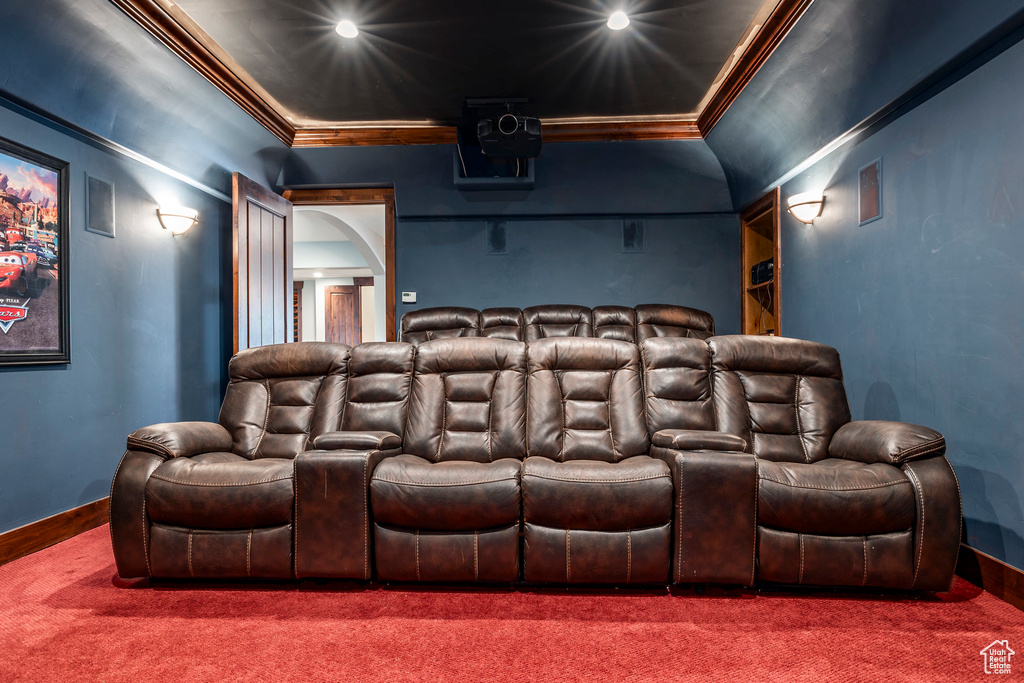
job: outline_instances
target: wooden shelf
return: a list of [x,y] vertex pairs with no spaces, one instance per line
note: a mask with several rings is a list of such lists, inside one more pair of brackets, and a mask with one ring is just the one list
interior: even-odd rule
[[[777,188],[754,203],[741,213],[741,267],[742,299],[741,322],[743,334],[766,335],[770,329],[773,335],[780,335],[781,254],[780,243],[781,210],[780,201],[780,192]],[[766,260],[772,260],[774,264],[773,278],[769,281],[754,285],[750,284],[752,266]]]

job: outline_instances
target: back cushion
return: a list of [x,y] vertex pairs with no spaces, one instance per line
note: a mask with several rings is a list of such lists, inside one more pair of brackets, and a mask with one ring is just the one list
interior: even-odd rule
[[517,308],[489,308],[480,311],[480,336],[518,341],[523,341],[524,332],[523,327],[523,315],[521,310]]
[[637,346],[616,340],[589,338],[552,338],[528,343],[528,440],[529,454],[546,457],[559,461],[586,459],[616,462],[625,458],[647,453],[649,441],[644,420]]
[[423,343],[417,349],[413,387],[405,438],[405,452],[433,461],[462,460],[485,462],[506,458],[523,459],[526,454],[526,353],[524,343],[499,339],[478,338],[474,339],[442,339]]
[[526,342],[551,337],[593,337],[592,313],[590,309],[582,306],[570,305],[545,305],[526,308],[523,312],[525,337]]
[[479,313],[476,309],[459,307],[436,307],[411,311],[402,315],[400,340],[415,344],[434,339],[460,337],[478,337]]
[[593,309],[593,323],[595,336],[599,338],[617,339],[622,341],[635,342],[635,311],[631,308],[620,306],[598,306]]
[[704,340],[679,337],[656,337],[645,340],[640,347],[643,371],[645,407],[649,434],[665,429],[682,429],[715,430],[715,425],[710,376],[711,357],[708,345]]
[[706,339],[714,335],[714,320],[710,314],[702,310],[681,306],[662,304],[643,304],[636,307],[637,343],[653,337],[687,337],[701,339]]
[[712,379],[717,430],[734,434],[747,440],[749,451],[763,459],[792,462],[812,462],[826,458],[832,436],[838,428],[850,421],[850,412],[846,397],[838,352],[832,347],[808,341],[780,337],[736,335],[717,337],[708,340],[712,358]]
[[268,457],[279,458],[292,458],[308,448],[313,439],[320,434],[338,429],[346,387],[346,379],[350,350],[347,345],[315,342],[299,342],[246,349],[235,355],[229,363],[229,382],[218,420],[233,435],[233,453],[252,459]]
[[403,436],[414,367],[415,346],[400,342],[373,342],[358,345],[352,348],[348,368],[347,396],[341,421],[341,429],[347,431],[386,431]]

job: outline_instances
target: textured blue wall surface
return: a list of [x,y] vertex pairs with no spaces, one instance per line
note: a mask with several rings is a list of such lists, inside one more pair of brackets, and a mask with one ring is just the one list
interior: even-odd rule
[[293,149],[287,158],[279,182],[282,187],[324,186],[350,184],[395,186],[398,217],[509,216],[635,214],[732,212],[731,198],[720,163],[702,140],[547,144],[536,162],[536,187],[530,191],[459,191],[453,183],[454,145]]
[[902,0],[821,0],[814,2],[706,138],[709,145],[723,165],[737,208],[745,207],[760,196],[767,187],[818,150],[904,93],[961,51],[1022,9],[1021,0],[931,0],[927,3]]
[[[968,543],[1017,567],[1024,567],[1024,313],[1024,132],[1019,115],[1024,107],[1024,43],[1020,43],[858,145],[837,151],[783,187],[783,195],[825,188],[824,214],[809,228],[786,216],[783,225],[783,303],[787,334],[836,345],[842,355],[848,393],[855,418],[898,419],[933,427],[946,434],[949,456],[961,482]],[[858,227],[857,170],[879,157],[882,161],[883,218]]]
[[[283,169],[280,184],[286,187],[354,184],[393,184],[396,196],[396,285],[399,291],[417,291],[417,305],[397,304],[397,318],[411,309],[444,305],[489,306],[525,306],[548,303],[604,304],[675,303],[710,310],[722,331],[736,331],[739,325],[738,224],[721,167],[702,140],[685,141],[578,143],[548,144],[536,164],[536,188],[530,191],[463,192],[455,188],[453,180],[454,146],[310,149],[293,149]],[[509,219],[510,255],[485,255],[485,218]],[[624,216],[645,218],[646,252],[639,254],[622,254],[621,220]]]
[[652,303],[676,303],[709,311],[714,316],[719,333],[739,332],[739,288],[736,268],[739,261],[739,224],[736,215],[648,218],[644,222],[646,253],[622,253],[621,219],[508,220],[508,255],[485,254],[485,223],[477,221],[402,221],[397,228],[396,285],[398,291],[417,291],[417,305],[398,304],[398,317],[413,309],[444,305],[467,306],[480,309],[497,306],[525,307],[538,304],[567,303],[589,306]]
[[[5,396],[3,442],[0,448],[0,532],[106,496],[128,433],[146,424],[189,419],[216,420],[231,338],[230,317],[225,324],[224,310],[230,310],[230,272],[225,266],[230,247],[230,206],[148,167],[112,155],[1,107],[0,126],[3,135],[70,163],[70,307],[72,365],[0,369],[0,388]],[[87,173],[115,183],[115,239],[85,231],[85,179]],[[200,210],[201,223],[183,236],[174,237],[158,224],[156,206],[174,200]]]
[[189,66],[108,0],[32,0],[32,2],[0,2],[0,24],[3,28],[0,51],[3,67],[0,90],[30,103],[51,114],[148,157],[220,191],[231,194],[231,171],[238,171],[266,185],[274,181],[287,147]]

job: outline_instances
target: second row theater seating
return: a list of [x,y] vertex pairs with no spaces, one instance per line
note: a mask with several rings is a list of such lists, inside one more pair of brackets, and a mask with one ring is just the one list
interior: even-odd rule
[[464,307],[437,307],[411,311],[402,316],[400,340],[416,344],[433,339],[457,337],[486,337],[522,341],[530,341],[552,337],[590,337],[614,339],[636,343],[652,337],[686,337],[705,339],[714,334],[714,320],[708,312],[688,307],[666,304],[642,304],[633,308],[622,306],[599,306],[592,309],[576,305],[542,305],[522,309],[506,307],[478,310]]

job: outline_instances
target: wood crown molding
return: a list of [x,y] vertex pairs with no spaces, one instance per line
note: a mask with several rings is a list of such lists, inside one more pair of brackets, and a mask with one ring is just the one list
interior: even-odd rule
[[[110,0],[118,7],[195,69],[257,121],[289,146],[301,148],[314,147],[439,144],[453,144],[457,141],[455,127],[443,125],[391,125],[348,127],[297,128],[247,84],[205,45],[155,0]],[[700,139],[708,134],[813,1],[809,0],[781,0],[724,78],[720,87],[697,118],[634,120],[601,119],[557,120],[544,122],[544,142],[553,142]]]
[[1024,572],[984,553],[962,542],[955,571],[957,575],[1019,609],[1024,610]]
[[110,0],[119,8],[191,66],[268,130],[288,145],[292,144],[296,129],[280,114],[246,84],[183,26],[154,0]]
[[40,550],[107,523],[109,511],[109,498],[104,498],[0,534],[0,564],[4,564]]
[[715,94],[703,109],[697,121],[701,136],[706,137],[761,67],[770,56],[814,0],[781,0],[732,67]]

